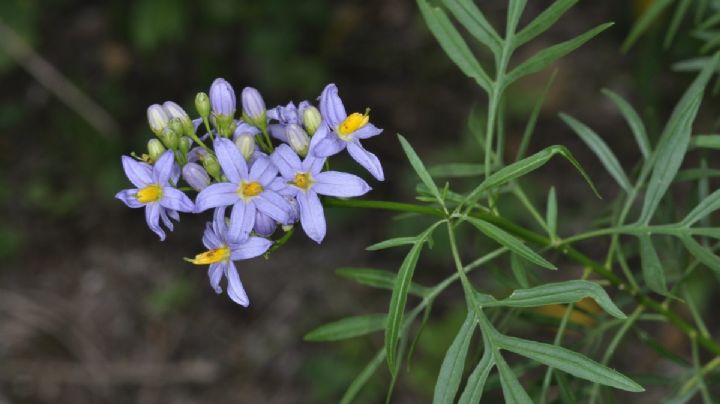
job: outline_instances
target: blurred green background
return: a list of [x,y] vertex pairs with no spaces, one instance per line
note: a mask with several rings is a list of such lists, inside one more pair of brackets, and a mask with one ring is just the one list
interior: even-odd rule
[[[142,210],[129,210],[112,196],[128,185],[120,166],[120,155],[143,151],[150,136],[144,113],[149,104],[173,99],[191,112],[195,92],[207,90],[214,77],[225,77],[238,90],[247,84],[260,90],[269,106],[316,98],[325,84],[335,81],[349,110],[372,108],[372,121],[386,132],[366,144],[385,164],[387,181],[373,185],[372,199],[412,200],[416,183],[393,134],[403,133],[428,163],[477,162],[481,154],[467,131],[468,116],[474,107],[485,108],[482,93],[450,63],[423,24],[412,0],[207,1],[153,0],[95,2],[84,0],[1,0],[0,5],[0,337],[0,402],[45,403],[333,403],[382,343],[382,335],[335,344],[312,344],[301,340],[306,332],[329,319],[386,310],[390,294],[357,286],[334,275],[335,267],[364,266],[395,270],[403,252],[369,253],[363,247],[390,236],[410,234],[417,224],[395,221],[386,213],[329,210],[329,233],[322,247],[298,236],[271,257],[241,264],[241,274],[252,303],[246,310],[211,292],[205,273],[180,259],[198,253],[204,218],[186,217],[163,244],[145,226]],[[618,191],[587,148],[555,116],[561,109],[575,115],[602,134],[622,161],[632,165],[639,155],[621,117],[598,91],[607,86],[637,104],[653,134],[691,77],[670,73],[668,65],[687,54],[683,36],[672,52],[661,50],[657,27],[626,56],[618,50],[643,2],[581,2],[555,27],[519,52],[521,59],[550,44],[564,40],[602,22],[615,21],[616,26],[556,65],[559,74],[544,106],[531,150],[565,142],[608,196]],[[395,403],[429,402],[438,366],[463,316],[459,288],[436,304],[434,318],[420,338],[411,373],[404,374],[395,394]],[[534,197],[542,201],[549,185],[557,187],[567,232],[586,226],[602,205],[565,163],[554,163],[534,174]],[[514,155],[527,117],[549,74],[544,72],[513,86],[507,107],[508,158]],[[416,275],[429,283],[450,272],[449,260],[436,249]],[[378,403],[384,398],[388,373],[383,370],[364,392],[359,402]],[[492,0],[482,5],[492,22],[503,21],[506,1]],[[531,1],[525,12],[524,22],[552,1]],[[337,164],[351,171],[356,169],[345,157]],[[502,276],[485,281],[502,289]]]

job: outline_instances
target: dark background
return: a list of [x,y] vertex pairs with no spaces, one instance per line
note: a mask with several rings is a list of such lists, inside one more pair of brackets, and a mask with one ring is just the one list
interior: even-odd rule
[[[394,235],[412,235],[417,224],[397,221],[389,213],[328,209],[329,235],[320,247],[299,234],[268,260],[258,259],[238,265],[252,304],[247,310],[212,292],[204,270],[181,261],[199,251],[204,218],[186,216],[164,243],[146,228],[142,211],[128,209],[112,196],[129,185],[120,167],[120,155],[143,151],[150,134],[144,113],[149,104],[173,99],[192,113],[195,92],[207,90],[214,77],[225,77],[238,91],[247,84],[260,90],[269,106],[316,98],[326,83],[336,82],[346,105],[352,112],[372,108],[372,121],[386,132],[365,144],[384,164],[387,181],[378,184],[343,156],[336,165],[365,176],[374,188],[367,198],[412,201],[416,183],[394,134],[404,134],[427,163],[482,161],[480,152],[466,130],[471,108],[485,109],[485,99],[480,90],[449,61],[425,27],[413,0],[334,1],[122,0],[95,2],[84,0],[4,0],[0,2],[0,263],[0,403],[291,403],[334,402],[383,342],[381,334],[340,343],[308,343],[301,336],[321,323],[351,315],[386,311],[390,293],[358,286],[333,274],[336,267],[360,265],[396,271],[403,251],[365,252],[364,247]],[[653,138],[691,76],[670,72],[669,65],[691,51],[689,39],[681,37],[671,52],[660,48],[659,26],[626,55],[618,50],[643,2],[586,1],[575,7],[552,29],[518,51],[516,63],[542,48],[581,33],[602,22],[615,21],[616,25],[556,65],[558,74],[541,114],[531,151],[552,144],[565,143],[589,171],[608,200],[618,189],[591,153],[556,116],[564,110],[588,124],[606,139],[628,170],[640,156],[626,124],[599,89],[607,87],[629,98],[644,116]],[[404,373],[395,394],[396,402],[429,402],[438,366],[464,314],[459,287],[440,299],[418,345],[411,373]],[[542,207],[548,187],[554,184],[561,202],[561,235],[582,231],[604,207],[566,162],[556,160],[526,180],[532,198]],[[551,71],[545,71],[511,87],[507,107],[507,160],[513,157],[528,116]],[[416,275],[426,284],[452,273],[451,261],[438,248],[428,253]],[[614,366],[634,372],[657,372],[658,360],[650,351],[642,357],[620,358]],[[359,402],[380,402],[389,378],[384,368],[370,384]],[[502,28],[506,1],[482,1],[488,18]],[[660,329],[658,336],[683,355],[688,351],[672,329]],[[552,2],[530,1],[524,14],[523,23]],[[579,276],[581,268],[568,263],[561,269],[563,280]],[[585,251],[602,256],[603,247],[590,244]],[[478,277],[491,290],[500,282]],[[712,128],[712,116],[700,118],[708,131]],[[538,338],[552,338],[553,329],[541,330]],[[531,223],[524,212],[515,218],[521,223]],[[479,50],[480,59],[489,61],[489,55]],[[451,182],[465,190],[468,183]]]

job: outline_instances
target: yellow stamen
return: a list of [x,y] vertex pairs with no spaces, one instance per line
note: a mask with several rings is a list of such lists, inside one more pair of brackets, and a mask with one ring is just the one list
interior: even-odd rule
[[258,182],[243,182],[238,190],[241,197],[247,198],[256,196],[263,192],[263,186]]
[[369,110],[362,114],[356,112],[351,114],[338,126],[337,130],[339,135],[343,136],[347,136],[366,125],[369,121]]
[[293,179],[292,184],[306,191],[312,184],[312,179],[309,172],[298,172]]
[[137,200],[142,203],[148,203],[158,201],[162,196],[162,188],[157,184],[152,184],[140,189],[139,189],[136,195]]
[[206,265],[223,261],[225,261],[230,258],[231,252],[228,246],[224,246],[219,248],[213,249],[196,255],[194,259],[185,259],[188,261],[196,265]]

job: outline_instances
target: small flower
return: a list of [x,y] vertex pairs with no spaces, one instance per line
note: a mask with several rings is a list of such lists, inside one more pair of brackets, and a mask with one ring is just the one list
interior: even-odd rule
[[166,151],[153,166],[135,160],[127,156],[122,156],[122,162],[125,173],[130,180],[137,188],[124,190],[116,194],[116,198],[124,202],[128,207],[133,208],[146,207],[146,220],[149,228],[159,236],[161,240],[165,240],[165,233],[159,224],[160,218],[171,231],[173,225],[167,217],[178,218],[177,211],[184,212],[194,212],[193,202],[182,192],[170,185],[170,180],[176,183],[179,170],[175,164],[173,151]]
[[310,135],[314,135],[320,126],[322,122],[322,117],[319,110],[315,107],[311,105],[307,105],[309,106],[303,110],[302,114],[303,124],[305,128]]
[[172,101],[165,101],[162,106],[167,115],[171,119],[178,119],[181,124],[184,133],[194,133],[194,128],[191,120],[189,116],[185,110],[176,103]]
[[193,162],[190,162],[184,165],[182,169],[182,174],[183,178],[193,189],[197,191],[201,191],[209,186],[211,181],[209,175],[201,165]]
[[275,220],[284,223],[288,220],[290,208],[283,197],[269,187],[277,175],[277,169],[266,156],[258,156],[249,170],[244,158],[234,143],[228,139],[218,138],[213,145],[220,165],[228,181],[211,185],[199,193],[196,200],[197,213],[212,208],[234,205],[230,217],[229,238],[235,241],[240,241],[245,239],[253,228],[257,211],[266,214]]
[[151,129],[156,135],[160,135],[167,126],[169,122],[169,118],[166,112],[162,106],[158,104],[154,104],[147,108],[147,115],[148,123]]
[[321,172],[325,159],[316,157],[310,154],[301,162],[298,156],[286,145],[280,145],[271,156],[272,161],[279,170],[282,177],[286,184],[286,189],[288,193],[294,194],[298,204],[302,228],[309,237],[318,243],[322,241],[326,233],[326,223],[323,208],[317,194],[338,197],[353,197],[360,196],[368,192],[371,188],[365,181],[355,175],[334,171]]
[[200,254],[196,255],[194,259],[187,260],[196,265],[209,265],[208,275],[211,286],[217,294],[223,293],[220,282],[224,274],[228,282],[227,287],[227,294],[235,302],[245,307],[249,306],[249,300],[241,281],[234,261],[245,260],[259,256],[266,252],[273,243],[269,240],[259,237],[251,237],[240,243],[234,241],[228,237],[228,230],[225,220],[223,208],[218,210],[212,223],[208,223],[203,238],[203,243],[208,250]]
[[307,153],[310,139],[306,132],[300,125],[296,124],[287,124],[286,130],[287,142],[294,151],[299,155],[304,157]]
[[148,141],[147,147],[151,162],[157,161],[164,153],[166,149],[158,139],[152,139]]
[[368,113],[362,114],[356,112],[348,115],[341,100],[338,95],[338,90],[335,84],[329,84],[323,91],[320,97],[320,108],[325,124],[321,125],[313,137],[310,148],[317,157],[328,157],[338,153],[346,148],[353,159],[370,172],[379,181],[384,181],[384,173],[379,159],[372,153],[363,148],[359,140],[379,135],[383,131],[370,123]]
[[250,87],[246,87],[242,90],[241,97],[244,118],[250,122],[257,126],[261,127],[265,124],[266,108],[265,102],[257,89]]
[[273,137],[283,142],[287,142],[286,127],[290,124],[295,124],[299,125],[303,123],[303,113],[311,106],[308,101],[302,101],[297,107],[293,102],[289,102],[286,106],[278,106],[267,111],[267,118],[278,122],[268,125],[268,130]]
[[233,88],[227,81],[222,78],[217,78],[212,84],[209,93],[211,107],[213,113],[219,116],[234,116],[236,109],[236,97]]
[[207,94],[203,92],[199,92],[196,96],[195,101],[195,107],[197,111],[201,118],[199,119],[197,125],[194,120],[193,122],[196,128],[203,119],[207,119],[210,113],[211,105],[210,107],[210,102],[209,98]]

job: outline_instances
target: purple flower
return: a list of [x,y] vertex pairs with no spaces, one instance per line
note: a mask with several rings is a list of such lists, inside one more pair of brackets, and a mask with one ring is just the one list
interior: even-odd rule
[[318,243],[322,241],[326,233],[326,225],[323,208],[317,194],[338,197],[355,197],[367,193],[371,188],[365,181],[355,175],[334,171],[320,172],[326,159],[314,157],[311,153],[301,162],[297,154],[288,145],[280,145],[271,156],[273,162],[280,172],[287,185],[287,191],[294,194],[298,204],[302,228],[309,237]]
[[383,131],[370,123],[368,113],[362,114],[356,112],[348,115],[341,100],[338,95],[338,90],[335,84],[330,84],[325,87],[320,97],[320,108],[325,124],[321,126],[313,136],[310,148],[317,157],[328,157],[338,153],[346,148],[353,159],[370,172],[379,181],[384,181],[384,173],[379,159],[372,153],[363,148],[359,140],[379,135]]
[[227,81],[222,78],[216,78],[212,84],[209,92],[211,107],[214,114],[221,116],[234,116],[236,109],[236,97],[233,88]]
[[220,282],[224,274],[227,281],[227,294],[235,302],[245,307],[249,306],[249,300],[241,281],[236,267],[233,261],[244,260],[259,256],[266,252],[273,243],[265,238],[251,237],[240,243],[234,241],[228,235],[228,229],[225,222],[224,209],[218,209],[212,223],[208,223],[203,238],[203,243],[208,250],[195,256],[195,258],[188,261],[196,265],[209,265],[208,274],[211,286],[219,295],[223,291]]
[[194,212],[194,203],[182,192],[170,185],[170,180],[176,183],[179,175],[179,169],[176,165],[173,151],[166,151],[153,166],[135,160],[127,156],[122,156],[122,165],[128,178],[137,188],[124,190],[116,194],[116,198],[121,200],[129,207],[133,208],[146,207],[146,220],[149,228],[159,236],[161,240],[165,240],[165,233],[158,222],[162,219],[164,224],[172,231],[172,224],[169,218],[178,219],[177,211],[186,212]]
[[186,182],[194,189],[199,192],[206,188],[210,183],[211,181],[209,176],[205,169],[199,164],[192,162],[188,162],[182,169],[182,175]]
[[303,124],[303,112],[310,107],[309,101],[303,101],[296,107],[293,102],[289,102],[286,106],[278,106],[267,111],[267,116],[270,120],[274,120],[278,122],[273,124],[268,125],[268,130],[273,137],[283,142],[287,142],[286,127],[290,124],[294,124],[298,125]]
[[222,169],[229,182],[212,184],[199,193],[196,200],[196,211],[201,212],[211,208],[223,207],[233,205],[230,218],[229,239],[236,241],[241,241],[248,237],[249,232],[253,229],[257,211],[266,214],[278,222],[286,222],[291,209],[285,199],[269,187],[277,175],[277,169],[266,156],[258,156],[249,170],[243,156],[232,141],[222,138],[217,138],[214,144],[215,153]]
[[246,87],[242,90],[241,97],[242,105],[243,109],[243,113],[248,119],[254,123],[261,121],[264,121],[266,110],[265,102],[257,89],[250,87]]

